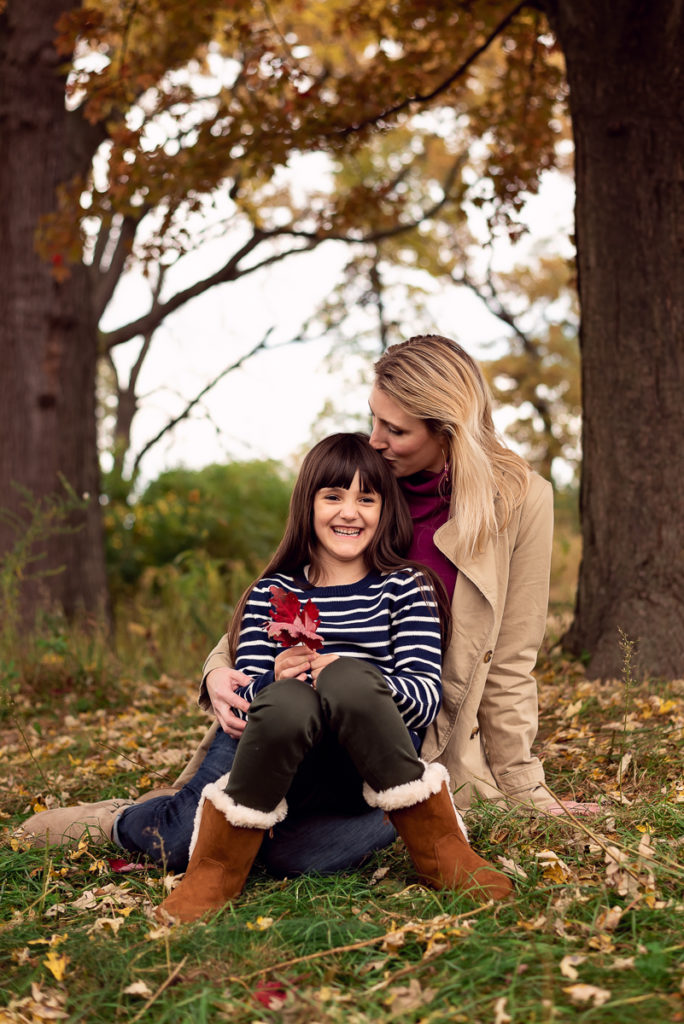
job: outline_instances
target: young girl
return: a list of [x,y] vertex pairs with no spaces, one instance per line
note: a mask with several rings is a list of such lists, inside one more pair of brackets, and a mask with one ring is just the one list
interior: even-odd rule
[[[453,808],[446,769],[437,764],[426,765],[418,756],[422,735],[439,711],[441,642],[448,632],[448,604],[431,572],[402,558],[411,540],[411,521],[393,473],[363,434],[337,434],[319,443],[307,454],[294,489],[285,536],[261,579],[248,590],[237,607],[228,639],[235,666],[253,679],[241,692],[251,705],[230,773],[204,786],[197,809],[186,875],[161,906],[175,920],[188,922],[218,909],[241,892],[265,834],[291,810],[357,814],[364,802],[387,812],[404,841],[423,882],[435,887],[468,890],[480,898],[502,898],[512,890],[509,881],[470,849]],[[294,595],[302,605],[311,600],[321,617],[315,631],[323,642],[319,651],[301,644],[281,650],[267,627],[274,587]]]

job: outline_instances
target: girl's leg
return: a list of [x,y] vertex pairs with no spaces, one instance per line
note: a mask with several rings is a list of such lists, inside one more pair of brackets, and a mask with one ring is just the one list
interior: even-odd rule
[[296,679],[274,682],[251,703],[248,724],[241,738],[231,773],[203,787],[190,844],[188,867],[183,880],[162,903],[160,912],[178,921],[189,922],[218,910],[241,892],[266,833],[286,816],[287,806],[284,798],[302,761],[317,743],[322,733],[320,706],[317,696],[311,688]]
[[364,796],[371,805],[386,811],[405,842],[422,880],[433,887],[465,891],[478,899],[505,898],[512,890],[510,881],[471,849],[454,807],[449,788],[448,772],[439,764],[427,765],[418,758],[402,718],[380,673],[371,666],[345,659],[338,659],[322,671],[318,678],[317,687],[326,723],[350,757],[364,781]]
[[324,729],[320,702],[316,693],[307,683],[294,679],[278,680],[260,692],[250,706],[248,727],[243,733],[225,791],[236,804],[267,812],[272,811],[287,794],[303,762],[321,740]]
[[361,778],[374,790],[383,790],[419,780],[423,776],[424,766],[417,753],[403,719],[380,671],[372,665],[356,659],[342,657],[333,662],[320,673],[317,683],[317,690],[326,724],[349,756]]
[[144,853],[156,860],[163,862],[168,869],[177,872],[185,870],[188,862],[188,852],[197,808],[203,788],[230,771],[239,742],[219,729],[208,752],[194,777],[175,795],[167,797],[161,796],[128,808],[115,821],[114,839],[125,849],[134,853]]
[[[382,789],[421,779],[424,770],[400,714],[380,672],[372,666],[354,659],[340,658],[327,667],[319,676],[317,688],[326,728],[351,759],[359,777]],[[390,845],[397,836],[385,813],[369,809],[364,813],[342,814],[317,812],[291,815],[273,830],[273,837],[264,842],[259,856],[270,871],[278,875],[290,875],[313,871],[324,874],[358,866],[370,853]]]

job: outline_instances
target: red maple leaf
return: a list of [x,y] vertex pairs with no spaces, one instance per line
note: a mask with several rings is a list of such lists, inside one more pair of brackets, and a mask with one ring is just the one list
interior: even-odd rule
[[295,646],[299,643],[303,643],[313,651],[317,651],[323,644],[323,639],[316,633],[320,620],[318,609],[312,601],[308,600],[302,609],[296,595],[276,586],[270,586],[271,620],[263,624],[268,635],[286,648]]

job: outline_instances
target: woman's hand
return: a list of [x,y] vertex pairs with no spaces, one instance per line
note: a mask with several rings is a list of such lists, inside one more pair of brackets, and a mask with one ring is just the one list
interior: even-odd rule
[[280,679],[295,678],[306,682],[311,665],[312,655],[311,649],[301,644],[281,651],[276,657],[274,667],[276,681]]
[[233,709],[248,711],[250,704],[243,698],[234,692],[237,688],[246,686],[252,681],[251,677],[237,670],[226,667],[219,667],[211,670],[206,677],[206,685],[213,709],[220,726],[229,736],[238,740],[246,726],[246,721],[233,713]]
[[320,654],[314,654],[311,660],[311,670],[314,686],[315,687],[320,672],[328,665],[339,658],[339,655],[335,654],[322,655]]

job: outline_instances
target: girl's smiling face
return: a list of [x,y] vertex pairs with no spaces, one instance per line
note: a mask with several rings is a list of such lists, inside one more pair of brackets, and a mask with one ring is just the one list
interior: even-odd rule
[[381,453],[397,477],[406,477],[421,471],[439,472],[443,469],[446,460],[445,453],[438,437],[429,430],[424,420],[407,412],[391,397],[376,385],[371,392],[369,403],[373,419],[373,428],[370,440],[370,445]]
[[317,543],[317,553],[326,582],[342,571],[346,582],[351,582],[348,577],[356,575],[357,580],[366,574],[364,553],[376,533],[382,508],[382,499],[378,493],[361,489],[359,472],[357,470],[348,488],[338,487],[323,487],[315,493],[313,508],[313,527]]

